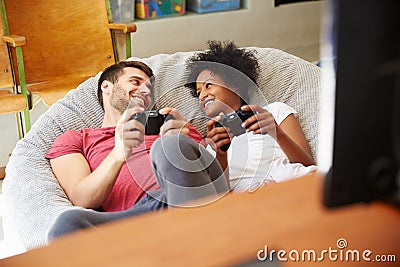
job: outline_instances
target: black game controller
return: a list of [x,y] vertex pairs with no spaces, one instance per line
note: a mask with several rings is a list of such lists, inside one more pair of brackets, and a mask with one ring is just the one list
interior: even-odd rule
[[140,113],[136,113],[131,116],[129,120],[134,119],[140,122],[144,125],[145,125],[145,135],[158,135],[160,131],[160,128],[164,123],[166,121],[173,118],[173,116],[168,114],[164,115],[165,114],[160,114],[158,110],[151,110],[149,111],[142,112]]
[[[225,127],[229,128],[231,133],[235,136],[238,136],[246,132],[246,128],[242,127],[242,123],[252,116],[258,113],[254,111],[244,111],[240,109],[236,111],[222,116],[220,121],[216,122],[216,127]],[[221,148],[222,151],[226,151],[230,148],[230,143],[223,145]]]

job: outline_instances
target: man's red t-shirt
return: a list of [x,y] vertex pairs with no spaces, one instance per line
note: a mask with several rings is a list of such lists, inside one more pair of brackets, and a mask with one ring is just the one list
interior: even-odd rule
[[[159,137],[159,135],[146,135],[143,143],[139,146],[132,149],[132,155],[123,165],[107,200],[102,204],[101,209],[108,212],[125,210],[131,207],[146,195],[146,191],[153,190],[159,188],[151,166],[151,161],[149,153],[152,145]],[[81,153],[86,159],[90,167],[91,171],[95,170],[111,151],[114,146],[115,127],[106,127],[104,128],[91,128],[83,129],[79,132],[70,130],[56,138],[56,139],[46,156],[46,158],[50,159],[73,153]],[[201,142],[202,138],[201,134],[190,124],[190,137],[197,142]]]

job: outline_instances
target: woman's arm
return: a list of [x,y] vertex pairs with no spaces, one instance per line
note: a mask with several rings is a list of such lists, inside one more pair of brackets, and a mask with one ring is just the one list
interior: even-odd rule
[[276,140],[288,158],[292,163],[301,163],[306,166],[316,164],[312,156],[310,148],[299,123],[295,116],[291,114],[285,118],[279,126],[277,124],[272,114],[266,110],[256,105],[243,106],[243,110],[254,110],[259,113],[245,121],[244,125],[248,131],[254,131],[255,134],[269,134]]
[[301,163],[306,166],[312,165],[316,164],[312,156],[310,148],[298,121],[294,115],[290,114],[287,118],[283,120],[281,124],[276,128],[276,140],[291,162],[296,163]]
[[206,145],[209,145],[216,153],[216,157],[224,173],[227,180],[228,185],[230,184],[229,177],[229,170],[227,152],[225,149],[220,149],[225,145],[230,143],[233,136],[231,133],[228,133],[225,127],[214,127],[215,123],[221,118],[217,117],[210,120],[206,123],[207,130],[207,134],[205,140]]

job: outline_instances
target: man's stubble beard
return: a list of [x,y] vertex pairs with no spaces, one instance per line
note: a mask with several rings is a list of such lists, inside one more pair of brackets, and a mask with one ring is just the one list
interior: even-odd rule
[[118,111],[122,114],[128,107],[129,103],[130,100],[128,99],[127,98],[125,91],[123,87],[117,84],[114,87],[114,89],[111,94],[110,99],[110,106],[112,107]]

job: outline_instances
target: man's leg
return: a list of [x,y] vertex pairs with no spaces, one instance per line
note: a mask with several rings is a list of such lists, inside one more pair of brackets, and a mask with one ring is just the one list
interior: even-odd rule
[[151,211],[163,209],[166,205],[163,201],[158,201],[161,197],[161,190],[156,190],[151,193],[158,199],[156,199],[148,195],[143,198],[128,210],[117,212],[101,212],[89,209],[71,209],[65,211],[59,215],[49,231],[48,236],[48,240],[50,241],[60,236],[82,229],[94,227],[97,225],[118,220],[121,219],[139,215]]
[[[169,206],[186,206],[191,205],[190,202],[207,196],[207,203],[218,198],[230,190],[223,171],[218,162],[202,145],[197,143],[185,135],[172,135],[170,136],[164,136],[158,139],[153,145],[151,149],[151,156],[153,167],[157,180],[163,192]],[[196,201],[196,205],[205,204]]]
[[[131,208],[125,211],[117,212],[102,212],[86,209],[76,209],[68,210],[60,214],[53,225],[48,234],[48,240],[52,240],[57,237],[78,230],[93,227],[97,225],[117,220],[134,216],[148,212],[161,209],[169,205],[177,205],[204,197],[213,197],[215,199],[225,193],[229,190],[226,179],[219,164],[208,151],[188,137],[183,135],[161,137],[157,142],[153,144],[151,154],[154,170],[161,188],[162,189],[148,192],[148,196],[145,197]],[[212,201],[208,198],[207,201]]]

